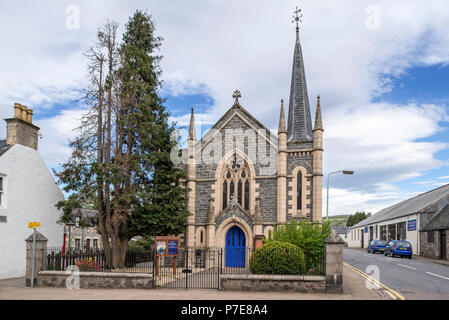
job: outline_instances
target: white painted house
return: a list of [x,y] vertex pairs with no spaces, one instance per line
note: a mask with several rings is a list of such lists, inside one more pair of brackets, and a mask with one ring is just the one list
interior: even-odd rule
[[63,225],[57,223],[60,213],[54,205],[65,197],[61,191],[37,150],[38,142],[38,132],[39,128],[32,124],[32,110],[15,103],[14,110],[14,118],[6,119],[7,125],[7,139],[0,141],[0,279],[4,279],[25,276],[25,250],[26,246],[25,239],[32,234],[32,229],[28,229],[28,222],[40,222],[41,226],[38,230],[48,239],[48,246],[63,246]]
[[367,248],[371,240],[384,240],[388,241],[395,240],[405,240],[410,242],[412,246],[414,254],[421,255],[420,231],[422,231],[424,226],[449,205],[449,184],[440,187],[421,194],[384,209],[351,227],[348,232],[348,247],[361,248]]

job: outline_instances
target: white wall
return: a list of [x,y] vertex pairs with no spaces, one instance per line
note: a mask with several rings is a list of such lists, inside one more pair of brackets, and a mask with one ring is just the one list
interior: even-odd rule
[[[376,240],[380,239],[380,227],[386,225],[388,233],[388,225],[402,222],[406,222],[406,229],[408,229],[408,221],[416,219],[417,223],[417,230],[419,225],[418,214],[414,214],[412,215],[406,216],[399,218],[380,222],[367,225],[368,229],[368,233],[363,232],[364,241],[363,242],[364,245],[363,248],[367,248],[369,243],[369,228],[372,226],[376,226],[377,230],[377,238],[376,233],[374,230],[373,239]],[[365,226],[358,228],[348,230],[348,247],[357,248],[361,248],[362,243],[361,238],[361,230],[365,231]],[[412,244],[413,252],[415,254],[419,254],[419,230],[411,231],[406,230],[406,240]],[[355,229],[355,236],[352,235]]]
[[56,223],[60,214],[55,205],[59,200],[65,199],[49,170],[36,150],[16,144],[0,157],[0,174],[6,175],[4,183],[6,206],[0,208],[0,215],[7,216],[7,223],[0,223],[0,279],[25,276],[25,250],[26,246],[25,239],[32,234],[32,229],[28,229],[28,222],[36,221],[41,223],[41,227],[37,229],[48,239],[48,246],[63,246],[63,226]]

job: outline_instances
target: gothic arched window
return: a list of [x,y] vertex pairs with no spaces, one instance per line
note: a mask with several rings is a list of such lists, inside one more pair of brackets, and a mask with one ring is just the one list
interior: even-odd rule
[[222,187],[222,210],[229,206],[231,200],[234,199],[240,204],[240,206],[246,210],[249,210],[250,204],[250,172],[249,168],[247,164],[241,157],[234,154],[234,156],[230,163],[227,164],[224,170],[223,179],[224,181]]
[[302,174],[300,170],[297,175],[297,188],[296,192],[297,202],[296,200],[297,205],[297,209],[300,210],[302,209]]

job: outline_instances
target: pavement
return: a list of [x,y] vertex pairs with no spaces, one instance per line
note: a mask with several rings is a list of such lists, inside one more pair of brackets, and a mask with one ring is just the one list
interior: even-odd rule
[[391,297],[389,293],[397,294],[408,300],[449,300],[449,263],[418,256],[414,256],[410,259],[398,257],[387,257],[381,254],[368,254],[366,250],[358,249],[344,249],[344,261],[348,264],[349,268],[356,268],[361,275],[368,274],[377,279],[381,286],[380,291]]
[[266,292],[226,291],[211,290],[191,289],[187,290],[183,289],[86,289],[70,290],[63,288],[47,288],[37,287],[33,288],[25,287],[25,282],[24,278],[20,278],[4,280],[0,280],[0,300],[382,300],[386,298],[379,290],[367,289],[365,283],[365,279],[353,271],[344,266],[343,275],[343,282],[344,292],[339,294],[337,293],[318,293]]

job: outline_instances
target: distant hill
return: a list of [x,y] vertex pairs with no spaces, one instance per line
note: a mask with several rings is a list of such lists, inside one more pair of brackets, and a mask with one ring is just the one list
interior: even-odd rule
[[[336,215],[334,216],[329,216],[329,221],[331,222],[331,226],[334,227],[345,227],[347,219],[350,215]],[[324,216],[323,220],[327,219]]]

